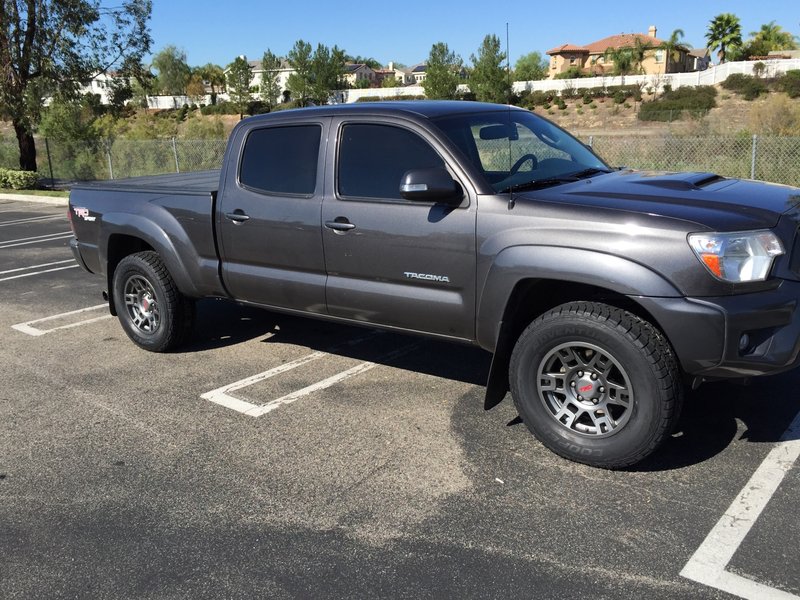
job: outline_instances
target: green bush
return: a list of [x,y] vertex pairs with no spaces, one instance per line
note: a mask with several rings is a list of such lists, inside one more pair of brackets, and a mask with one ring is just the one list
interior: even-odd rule
[[36,188],[38,181],[38,175],[34,172],[0,168],[0,188],[19,190],[32,189]]
[[626,98],[625,94],[622,90],[618,90],[614,92],[613,96],[613,100],[615,104],[621,104],[625,102]]
[[789,70],[777,80],[776,84],[779,89],[787,94],[791,98],[796,98],[800,97],[800,70],[794,69],[796,70]]
[[587,92],[583,94],[583,104],[587,105],[592,103],[593,99],[592,95]]
[[357,99],[356,102],[365,102],[388,101],[415,100],[424,100],[426,97],[423,95],[399,95],[397,96],[373,97],[364,96]]
[[743,96],[747,100],[753,100],[759,97],[760,95],[768,92],[767,86],[762,80],[751,75],[739,74],[731,74],[726,80],[721,83],[722,87]]
[[710,109],[716,107],[716,90],[711,86],[699,86],[695,87],[683,87],[665,92],[659,99],[643,103],[639,109],[638,118],[644,121],[659,121],[663,122],[677,120],[687,115],[698,116],[707,114]]
[[202,115],[238,115],[239,111],[233,102],[218,102],[220,103],[206,106],[200,109]]

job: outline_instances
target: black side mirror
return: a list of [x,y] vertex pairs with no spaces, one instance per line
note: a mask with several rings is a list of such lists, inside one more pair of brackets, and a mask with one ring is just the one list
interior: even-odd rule
[[430,168],[426,169],[413,169],[406,172],[401,180],[400,193],[403,198],[411,201],[446,202],[450,204],[459,204],[464,195],[461,187],[444,168]]

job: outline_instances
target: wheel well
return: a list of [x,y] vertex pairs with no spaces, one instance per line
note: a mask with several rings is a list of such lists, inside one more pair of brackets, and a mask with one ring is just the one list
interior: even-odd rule
[[107,267],[106,271],[109,302],[109,306],[112,314],[116,316],[116,311],[114,303],[112,286],[114,273],[119,262],[125,257],[138,252],[153,250],[151,246],[139,238],[121,234],[113,234],[109,239],[107,249]]
[[611,290],[589,285],[563,281],[538,279],[540,280],[523,280],[516,285],[507,304],[503,319],[505,327],[510,328],[511,339],[516,339],[525,327],[538,316],[555,307],[568,302],[577,301],[595,301],[626,310],[649,322],[657,329],[662,330],[651,314],[630,298]]

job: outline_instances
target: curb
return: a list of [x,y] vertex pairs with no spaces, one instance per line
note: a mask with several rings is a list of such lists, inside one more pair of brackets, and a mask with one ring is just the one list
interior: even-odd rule
[[0,200],[7,200],[20,201],[66,207],[68,204],[68,198],[64,197],[65,198],[39,196],[23,194],[4,193],[0,193]]

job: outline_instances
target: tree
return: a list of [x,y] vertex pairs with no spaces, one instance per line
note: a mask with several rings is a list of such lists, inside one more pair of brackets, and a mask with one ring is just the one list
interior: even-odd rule
[[184,95],[191,71],[186,59],[186,53],[172,45],[168,45],[154,56],[151,65],[157,72],[157,87],[160,93],[166,95]]
[[232,101],[238,109],[241,119],[251,99],[250,84],[252,77],[252,67],[243,56],[238,56],[228,67],[226,76],[227,88]]
[[262,58],[262,81],[260,90],[261,98],[268,105],[271,111],[276,106],[279,101],[282,90],[278,80],[281,67],[281,59],[267,48]]
[[36,151],[33,130],[40,115],[44,97],[71,83],[89,80],[98,73],[120,64],[127,58],[137,63],[150,49],[151,40],[147,24],[152,8],[151,0],[125,0],[113,7],[102,7],[99,0],[27,0],[23,3],[16,0],[4,0],[0,6],[0,84],[0,111],[11,119],[19,146],[19,165],[24,170],[36,171]]
[[446,43],[439,42],[432,45],[426,65],[426,76],[422,83],[427,99],[455,99],[457,95],[457,87],[459,83],[460,73],[463,68],[463,62],[461,58],[449,49]]
[[743,47],[742,53],[745,58],[752,56],[767,56],[771,51],[788,50],[794,50],[798,48],[798,44],[790,33],[782,30],[781,26],[775,24],[775,20],[769,23],[761,25],[760,31],[750,33],[751,38]]
[[223,69],[218,65],[212,63],[208,63],[196,69],[195,70],[211,88],[211,104],[216,104],[216,98],[218,89],[224,89],[226,78]]
[[741,48],[742,44],[741,29],[739,18],[730,13],[723,13],[718,15],[710,22],[709,27],[705,36],[707,41],[707,49],[712,52],[718,50],[717,54],[721,63],[726,61],[729,52],[734,51]]
[[319,105],[327,104],[332,94],[343,87],[343,78],[346,55],[343,50],[335,46],[331,49],[319,43],[311,59],[311,71],[310,75],[311,89],[311,96],[315,103]]
[[506,58],[506,54],[502,52],[500,39],[494,34],[485,36],[477,56],[471,55],[473,66],[469,79],[470,90],[474,93],[477,100],[482,102],[505,103],[509,101],[510,86],[509,75],[503,64]]
[[684,33],[682,29],[675,29],[670,36],[662,45],[665,55],[665,73],[669,73],[670,69],[670,64],[679,60],[681,44],[680,40],[684,37]]
[[381,83],[381,87],[386,88],[393,88],[400,87],[401,84],[395,75],[391,75],[384,78]]
[[186,95],[195,103],[202,102],[206,94],[206,90],[203,78],[200,73],[195,70],[189,77],[186,87]]
[[634,68],[634,62],[633,49],[630,47],[620,47],[618,48],[608,47],[604,53],[605,62],[611,61],[613,64],[613,73],[618,76],[630,74]]
[[546,79],[549,62],[543,58],[539,52],[532,52],[519,58],[515,64],[514,71],[514,79],[517,81],[529,81]]
[[311,44],[299,39],[288,54],[287,59],[290,65],[295,72],[290,74],[287,81],[287,87],[291,94],[293,99],[297,102],[299,106],[307,106],[311,93],[312,49]]
[[638,73],[642,73],[644,72],[642,64],[648,51],[653,48],[652,42],[646,40],[642,41],[644,36],[636,36],[633,45],[631,49],[632,63],[633,70]]

